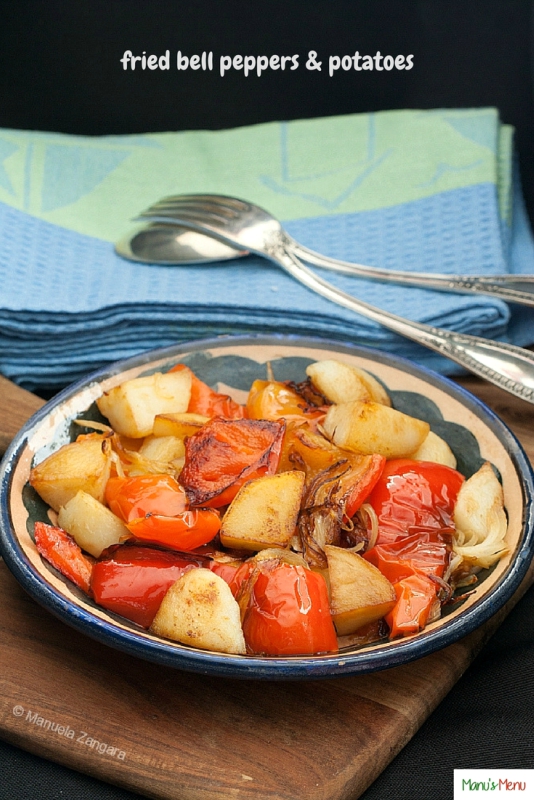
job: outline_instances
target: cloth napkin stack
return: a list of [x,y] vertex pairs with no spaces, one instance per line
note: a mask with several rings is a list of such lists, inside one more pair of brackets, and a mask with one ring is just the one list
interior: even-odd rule
[[[114,254],[113,243],[128,232],[136,215],[162,196],[192,192],[229,194],[255,202],[280,218],[291,235],[313,249],[343,259],[393,269],[475,274],[534,273],[534,246],[513,161],[512,129],[500,123],[496,109],[397,111],[265,124],[226,131],[166,133],[95,138],[0,129],[0,372],[27,388],[63,386],[101,365],[155,347],[226,333],[293,333],[366,344],[409,357],[450,375],[458,370],[453,363],[311,293],[268,261],[255,257],[201,267],[160,267],[130,263]],[[490,298],[397,287],[318,270],[327,280],[373,304],[421,322],[525,345],[534,342],[533,310],[515,308]]]

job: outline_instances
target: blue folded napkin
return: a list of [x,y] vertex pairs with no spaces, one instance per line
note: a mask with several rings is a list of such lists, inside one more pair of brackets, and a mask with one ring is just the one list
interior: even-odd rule
[[[161,197],[184,192],[213,192],[233,195],[258,203],[282,220],[290,235],[315,250],[344,259],[386,268],[470,274],[534,273],[534,245],[514,164],[511,128],[501,124],[495,109],[398,111],[259,125],[227,131],[201,131],[133,136],[84,137],[0,129],[0,372],[25,387],[59,387],[108,362],[152,348],[219,334],[259,332],[296,333],[364,344],[397,353],[450,375],[459,372],[454,363],[310,292],[265,259],[254,257],[201,267],[161,267],[130,263],[114,254],[113,243],[132,227],[131,218]],[[534,313],[490,298],[400,287],[318,270],[330,282],[372,304],[420,322],[524,345],[534,343]]]

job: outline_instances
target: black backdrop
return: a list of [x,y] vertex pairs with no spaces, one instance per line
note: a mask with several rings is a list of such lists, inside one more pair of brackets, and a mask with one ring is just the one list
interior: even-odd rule
[[[15,0],[0,3],[0,127],[53,130],[87,135],[227,127],[266,121],[396,108],[497,106],[504,121],[516,126],[524,188],[532,219],[534,214],[533,0],[307,0],[265,0],[261,4],[247,0],[170,2],[163,0]],[[534,729],[534,595],[531,591],[441,706],[364,797],[368,800],[397,798],[451,800],[453,768],[534,768],[532,749]],[[4,743],[0,743],[0,798],[122,800],[134,796],[32,756]],[[128,49],[137,55],[181,50],[188,55],[213,50],[215,54],[300,55],[300,69],[245,77],[242,73],[194,72],[124,71],[118,59]],[[330,78],[324,68],[329,55],[353,54],[356,49],[363,53],[414,54],[414,68],[408,72],[341,72]],[[312,48],[323,63],[322,73],[306,71],[303,67]]]
[[[96,134],[229,127],[265,121],[398,108],[461,107],[493,105],[499,108],[504,121],[515,125],[529,207],[534,209],[534,103],[532,65],[532,0],[290,0],[223,0],[151,0],[1,0],[0,13],[0,127],[32,128],[82,134]],[[299,69],[245,76],[235,70],[221,78],[218,71],[176,71],[161,71],[123,70],[119,59],[128,48],[136,55],[182,51],[188,55],[210,50],[217,54],[299,55]],[[414,67],[409,71],[338,72],[331,78],[325,68],[329,55],[350,55],[355,53],[414,54]],[[307,52],[314,49],[324,64],[321,72],[305,70]]]

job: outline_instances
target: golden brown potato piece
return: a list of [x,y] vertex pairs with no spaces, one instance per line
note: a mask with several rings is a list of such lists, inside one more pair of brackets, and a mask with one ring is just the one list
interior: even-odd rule
[[454,509],[455,541],[453,548],[455,553],[462,556],[464,561],[474,566],[488,568],[507,552],[505,538],[507,531],[507,519],[504,507],[503,489],[490,464],[486,462],[481,468],[464,483],[460,489]]
[[457,465],[456,459],[448,444],[440,437],[432,431],[429,431],[421,446],[409,457],[414,460],[428,461],[445,465],[455,469]]
[[80,491],[64,506],[59,509],[58,520],[59,526],[69,533],[83,550],[96,557],[100,556],[103,550],[112,545],[119,544],[132,536],[122,521],[105,506],[86,492]]
[[110,440],[100,436],[84,437],[75,442],[65,445],[52,454],[31,470],[29,482],[47,504],[57,511],[81,490],[102,501],[106,484],[110,475],[112,450]]
[[339,547],[327,545],[325,551],[327,557],[330,582],[331,610],[335,626],[339,635],[347,635],[372,622],[379,620],[393,608],[396,602],[396,594],[392,585],[379,570],[359,555]]
[[173,412],[185,412],[189,404],[191,389],[191,375],[188,370],[163,374],[159,373],[129,380],[103,394],[96,402],[102,414],[107,417],[113,429],[121,435],[134,438],[141,438],[153,433],[155,415]]
[[300,507],[305,477],[304,473],[299,471],[290,471],[272,476],[261,477],[250,481],[241,488],[229,507],[223,519],[220,535],[221,544],[226,547],[257,551],[272,547],[287,548],[294,533]]
[[307,367],[306,372],[316,389],[331,402],[337,404],[358,400],[365,402],[371,401],[390,406],[391,401],[384,387],[368,372],[357,367],[332,359],[327,359],[312,364]]
[[196,568],[187,572],[169,588],[149,630],[154,634],[205,650],[228,653],[245,654],[246,648],[241,625],[239,606],[226,582],[220,577],[208,569]]
[[199,414],[186,412],[180,413],[161,414],[157,415],[154,421],[153,435],[157,437],[168,436],[175,436],[183,441],[186,436],[190,436],[197,432],[205,423],[209,421],[209,418]]
[[324,432],[337,446],[363,454],[380,454],[389,459],[409,456],[418,449],[428,434],[430,427],[428,423],[409,416],[390,407],[374,402],[352,402],[330,406],[323,424]]
[[147,436],[138,452],[144,458],[155,461],[162,462],[171,462],[185,457],[185,447],[182,439],[175,436],[163,436],[159,437],[153,436]]

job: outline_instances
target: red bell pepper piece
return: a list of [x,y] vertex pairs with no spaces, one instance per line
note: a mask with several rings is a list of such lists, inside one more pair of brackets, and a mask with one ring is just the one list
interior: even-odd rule
[[451,528],[454,507],[459,490],[465,479],[463,475],[450,467],[430,462],[416,461],[408,459],[394,459],[387,462],[382,474],[367,500],[372,506],[377,514],[379,523],[378,543],[386,543],[422,530]]
[[236,599],[244,582],[250,576],[252,569],[251,561],[247,561],[240,564],[234,564],[226,562],[220,562],[212,559],[207,566],[213,572],[223,578],[230,588]]
[[364,558],[377,567],[394,586],[397,597],[397,603],[385,619],[390,628],[390,638],[416,633],[424,627],[441,586],[430,577],[442,578],[450,559],[450,531],[439,531],[423,531],[411,536],[398,539],[394,542],[376,546],[364,554]]
[[353,517],[367,498],[379,480],[382,474],[386,464],[386,458],[378,454],[373,454],[368,456],[362,465],[362,473],[360,477],[356,477],[356,481],[347,499],[345,509],[345,513],[348,518]]
[[274,474],[279,461],[285,425],[283,421],[213,419],[185,441],[185,462],[179,479],[186,492],[192,506],[210,506],[216,508],[229,504],[245,481],[262,476]]
[[83,592],[88,593],[93,566],[95,559],[85,553],[68,533],[61,528],[37,521],[34,527],[34,534],[35,542],[38,552],[55,568],[63,575],[77,585]]
[[256,573],[249,578],[253,585],[249,591],[247,606],[244,613],[243,628],[246,644],[254,653],[273,655],[299,655],[332,652],[338,652],[338,643],[330,611],[327,586],[322,575],[300,566],[282,563],[270,568],[267,563],[259,566]]
[[218,417],[228,419],[243,419],[245,412],[245,408],[236,402],[228,395],[218,393],[201,380],[186,366],[182,364],[178,364],[170,370],[170,372],[186,370],[190,372],[192,381],[191,388],[191,395],[187,411],[190,413],[196,413],[211,418]]
[[91,587],[95,601],[103,607],[137,623],[147,629],[151,624],[167,591],[186,571],[201,566],[206,566],[205,559],[199,556],[185,556],[148,547],[126,545],[118,547],[111,555],[98,561],[93,568]]
[[385,619],[390,628],[390,638],[413,634],[424,628],[439,591],[439,581],[443,576],[449,562],[454,505],[460,488],[465,479],[461,474],[452,468],[430,462],[420,462],[407,459],[397,459],[388,462],[382,475],[368,499],[378,515],[379,527],[377,545],[363,556],[378,568],[394,584],[398,602]]
[[388,580],[394,584],[406,577],[419,573],[436,576],[442,578],[449,561],[451,532],[437,531],[424,531],[388,544],[377,545],[365,553],[363,557],[379,569]]

